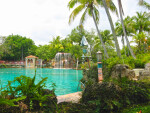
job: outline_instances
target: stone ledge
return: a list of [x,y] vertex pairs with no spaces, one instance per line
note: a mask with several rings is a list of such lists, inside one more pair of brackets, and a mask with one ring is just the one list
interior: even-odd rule
[[81,97],[82,93],[83,92],[77,92],[75,93],[67,94],[65,95],[57,96],[58,103],[65,102],[67,102],[78,103]]

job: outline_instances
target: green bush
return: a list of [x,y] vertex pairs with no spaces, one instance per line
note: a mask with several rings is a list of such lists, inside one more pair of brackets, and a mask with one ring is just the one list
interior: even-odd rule
[[135,62],[135,68],[144,68],[145,64],[149,62],[150,62],[150,53],[145,53],[147,54],[140,54],[136,55],[137,59],[136,57],[134,64]]
[[148,86],[142,82],[138,82],[129,80],[127,78],[123,78],[119,80],[114,80],[111,82],[96,83],[91,85],[87,85],[82,95],[81,102],[89,106],[89,107],[96,106],[96,107],[90,108],[94,110],[94,112],[118,112],[122,109],[126,107],[131,105],[136,104],[146,103],[150,101],[150,91]]
[[85,104],[80,103],[76,103],[62,102],[63,103],[59,103],[57,108],[56,113],[92,113],[93,111],[93,109],[92,109],[88,106]]
[[150,94],[149,96],[150,92],[148,87],[147,86],[149,85],[143,82],[140,82],[129,80],[126,78],[122,78],[120,82],[119,80],[119,85],[121,88],[123,93],[122,94],[123,97],[122,97],[124,101],[123,103],[126,105],[129,104],[129,105],[135,104],[148,103],[146,102],[150,101]]
[[135,63],[134,61],[135,64],[135,68],[144,68],[145,62],[144,62],[140,59],[135,59]]
[[90,107],[92,107],[94,113],[95,112],[102,112],[106,113],[112,111],[118,111],[116,110],[120,109],[121,105],[120,100],[121,100],[120,95],[121,92],[119,87],[116,85],[112,83],[104,82],[102,84],[98,84],[98,83],[92,85],[88,85],[85,89],[82,95],[81,102],[82,103],[83,103],[89,106]]
[[140,113],[138,112],[142,111],[142,113],[150,113],[150,103],[149,103],[145,105],[140,105],[142,104],[138,105],[135,105],[130,107],[123,110],[122,113]]

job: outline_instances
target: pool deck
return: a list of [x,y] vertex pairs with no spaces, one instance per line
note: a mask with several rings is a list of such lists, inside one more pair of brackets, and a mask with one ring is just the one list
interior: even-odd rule
[[80,98],[81,98],[82,92],[78,92],[74,93],[64,95],[58,96],[57,97],[58,103],[65,102],[70,102],[75,103],[79,102]]

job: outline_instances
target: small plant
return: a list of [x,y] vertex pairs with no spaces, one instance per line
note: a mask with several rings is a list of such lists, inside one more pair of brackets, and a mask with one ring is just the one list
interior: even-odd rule
[[[55,103],[57,103],[57,99],[55,94],[54,92],[55,88],[54,90],[55,85],[53,83],[52,88],[53,88],[52,90],[44,89],[45,85],[45,82],[47,78],[43,78],[36,84],[35,85],[36,73],[35,76],[32,78],[21,75],[20,77],[17,77],[13,80],[15,81],[8,81],[8,83],[7,87],[3,88],[1,92],[0,99],[0,108],[2,104],[3,105],[7,105],[15,107],[19,107],[21,111],[21,112],[25,110],[35,111],[35,110],[39,111],[38,110],[46,111],[45,110],[49,112],[55,112]],[[13,87],[12,83],[15,83],[19,85],[15,87]],[[19,103],[16,103],[17,102]],[[8,111],[9,113],[9,110]]]

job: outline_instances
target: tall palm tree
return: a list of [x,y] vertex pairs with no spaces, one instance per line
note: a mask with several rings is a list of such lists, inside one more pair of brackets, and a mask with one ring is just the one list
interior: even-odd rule
[[144,0],[139,0],[139,5],[144,7],[150,10],[150,4],[148,3]]
[[[135,33],[135,31],[133,27],[134,24],[133,19],[134,18],[130,18],[128,15],[123,21],[124,22],[124,26],[126,31],[126,35],[129,36],[133,36],[133,33]],[[122,41],[125,53],[126,56],[125,46],[124,41],[124,35],[125,37],[123,30],[122,25],[120,20],[119,20],[115,23],[116,27],[115,29],[117,36],[121,36],[122,37]]]
[[96,0],[72,0],[68,3],[68,7],[71,8],[73,8],[76,4],[78,5],[72,12],[70,15],[69,19],[69,23],[71,23],[79,13],[83,10],[84,10],[84,12],[80,20],[80,24],[83,24],[85,21],[87,15],[91,16],[93,18],[95,26],[96,26],[96,29],[98,33],[98,35],[101,41],[101,43],[104,49],[104,53],[107,59],[109,57],[105,46],[100,33],[98,27],[98,25],[97,25],[99,21],[99,12],[96,7],[97,3]]
[[127,47],[128,47],[131,54],[133,58],[136,58],[131,47],[128,39],[127,36],[124,24],[123,19],[123,14],[124,14],[122,5],[121,0],[118,0],[119,12],[122,26],[124,35],[127,43]]
[[120,22],[121,21],[118,21],[115,23],[116,27],[115,29],[116,33],[117,36],[121,36],[122,40],[121,39],[122,42],[125,54],[126,56],[126,52],[124,40],[124,36],[122,26]]
[[[112,1],[113,0],[109,0],[105,1],[107,0],[102,0],[103,1],[103,5],[105,9],[108,19],[110,23],[111,28],[113,35],[115,43],[116,51],[117,51],[117,55],[121,58],[121,54],[118,42],[117,38],[114,27],[112,19],[108,9],[109,5],[114,5]],[[98,0],[100,1],[102,1],[100,0]],[[106,4],[106,2],[107,2],[107,3]],[[110,2],[111,2],[111,3],[110,4]]]

